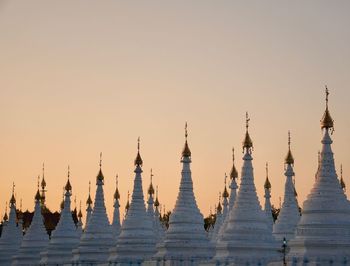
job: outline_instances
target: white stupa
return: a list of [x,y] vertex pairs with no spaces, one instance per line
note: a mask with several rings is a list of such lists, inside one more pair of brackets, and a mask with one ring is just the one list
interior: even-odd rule
[[132,196],[127,215],[122,225],[121,231],[115,248],[111,249],[111,255],[109,258],[109,265],[138,265],[144,261],[150,259],[156,251],[155,244],[156,246],[156,240],[153,225],[153,220],[147,212],[145,206],[142,185],[142,166],[143,162],[139,150],[139,141],[138,144],[138,151],[137,156],[134,162],[135,164],[135,171],[134,169],[135,176]]
[[285,240],[288,241],[294,237],[295,233],[296,227],[300,219],[299,209],[295,187],[293,182],[294,170],[293,172],[294,159],[291,152],[290,145],[290,135],[289,133],[288,145],[289,149],[287,155],[285,159],[285,177],[286,175],[285,190],[284,197],[282,207],[273,228],[273,234],[276,239],[282,243],[283,239],[287,239]]
[[235,265],[265,265],[269,262],[279,258],[278,250],[277,244],[268,228],[267,218],[260,205],[255,188],[251,154],[253,146],[251,139],[248,132],[248,115],[247,113],[246,126],[246,133],[243,145],[244,154],[243,159],[242,175],[241,179],[240,188],[233,208],[229,213],[229,219],[223,233],[219,237],[216,247],[216,254],[213,260],[214,264],[219,265],[229,263],[235,263]]
[[271,194],[271,184],[268,177],[268,163],[266,163],[266,177],[264,185],[264,192],[265,190],[264,197],[265,199],[264,210],[267,218],[269,230],[272,234],[274,221],[273,219],[272,212],[271,200],[270,202]]
[[31,223],[29,228],[24,236],[22,241],[21,246],[16,256],[14,256],[12,264],[13,266],[22,265],[28,266],[32,265],[39,266],[40,256],[40,252],[44,251],[47,246],[49,241],[49,237],[47,233],[43,222],[43,218],[41,212],[41,201],[40,203],[41,198],[39,190],[39,185],[37,192],[35,196],[35,206],[34,215]]
[[190,166],[191,160],[191,153],[187,141],[187,123],[185,136],[186,140],[182,155],[182,161],[183,166],[181,175],[182,174],[178,197],[173,211],[170,216],[168,229],[166,233],[164,241],[159,245],[158,252],[155,257],[159,264],[183,265],[183,263],[194,263],[211,258],[213,254],[213,247],[208,239],[207,234],[204,228],[204,221],[196,202],[193,190],[193,185]]
[[92,207],[93,201],[92,203],[91,194],[91,183],[89,180],[89,192],[88,197],[86,203],[87,207],[86,212],[86,216],[85,227],[86,227],[91,216],[93,210]]
[[290,252],[287,259],[294,265],[343,265],[350,263],[350,205],[339,183],[335,169],[333,153],[331,147],[332,141],[330,135],[333,132],[334,124],[328,109],[328,89],[326,89],[326,109],[321,122],[321,127],[323,131],[322,147],[320,164],[320,168],[313,187],[303,204],[302,215],[297,227],[295,238],[289,241]]
[[115,237],[115,239],[116,241],[121,231],[120,214],[120,210],[119,212],[120,204],[119,205],[120,194],[118,188],[118,175],[116,175],[116,189],[114,195],[114,206],[113,204],[114,209],[113,216],[113,220],[111,225],[113,233]]
[[12,195],[10,201],[10,211],[7,224],[3,228],[0,240],[0,265],[6,266],[11,264],[13,255],[16,255],[20,247],[22,241],[22,237],[23,237],[21,224],[17,222],[16,211],[16,200],[14,194],[14,183],[13,186]]
[[71,208],[71,202],[70,198],[72,194],[72,187],[69,179],[70,175],[69,168],[68,169],[68,178],[67,182],[65,186],[65,194],[64,207],[61,213],[60,219],[55,229],[52,233],[50,241],[48,246],[46,250],[41,253],[41,258],[40,265],[60,265],[69,264],[72,259],[72,250],[78,246],[79,242],[79,235],[75,224],[72,217]]
[[94,207],[90,218],[89,218],[83,234],[81,237],[79,245],[77,249],[73,250],[73,265],[93,265],[106,262],[108,258],[109,254],[109,250],[113,245],[115,243],[115,239],[107,216],[104,199],[103,184],[104,186],[104,178],[101,167],[101,159],[99,172],[96,178],[96,183],[97,187],[95,196]]

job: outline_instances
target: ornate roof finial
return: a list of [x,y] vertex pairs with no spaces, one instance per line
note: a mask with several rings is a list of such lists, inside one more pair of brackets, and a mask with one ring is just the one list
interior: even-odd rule
[[73,189],[72,188],[70,181],[70,168],[68,164],[67,175],[67,182],[65,186],[65,190],[68,192],[69,192]]
[[293,165],[294,163],[294,159],[292,155],[290,146],[291,142],[291,138],[290,131],[288,131],[288,151],[287,155],[285,159],[285,164],[288,164]]
[[182,157],[191,157],[191,152],[189,148],[187,140],[188,134],[187,125],[187,121],[185,124],[185,144],[184,148],[182,152]]
[[156,198],[154,204],[155,207],[158,207],[160,204],[158,198],[158,184],[156,187]]
[[340,180],[341,187],[345,192],[346,190],[346,185],[343,178],[343,170],[342,165],[341,163],[340,168],[341,177]]
[[42,179],[41,184],[42,190],[44,190],[46,186],[45,175],[45,166],[43,161],[42,170]]
[[250,118],[249,119],[248,112],[246,112],[246,132],[245,137],[243,143],[243,153],[245,148],[248,152],[252,152],[251,151],[253,147],[253,144],[248,131]]
[[238,173],[235,167],[234,160],[235,160],[234,153],[234,148],[232,148],[232,159],[233,163],[232,168],[230,174],[230,178],[232,179],[236,179],[238,177]]
[[224,183],[225,185],[224,190],[222,194],[223,198],[228,198],[229,196],[229,194],[226,187],[226,184],[227,176],[225,172]]
[[116,189],[114,194],[114,198],[115,200],[119,200],[120,198],[120,194],[118,188],[118,174],[116,174]]
[[268,177],[268,164],[266,161],[266,178],[264,186],[265,189],[271,189],[271,184]]
[[102,152],[100,152],[100,153],[99,168],[100,166],[99,172],[96,178],[98,181],[103,181],[104,179],[104,177],[102,171]]
[[322,129],[326,128],[327,130],[330,129],[332,134],[334,130],[334,121],[331,116],[328,109],[328,101],[329,91],[327,87],[328,86],[325,86],[326,100],[326,109],[322,118],[320,122],[321,122],[321,127]]
[[82,215],[83,217],[81,210],[81,206],[82,204],[80,199],[80,206],[78,214],[78,217],[81,221]]
[[216,209],[217,211],[217,213],[221,213],[222,209],[221,202],[221,192],[219,192],[219,201]]
[[140,155],[140,137],[138,137],[138,142],[137,147],[138,153],[137,151],[137,156],[134,161],[135,166],[142,166],[143,162],[143,161]]
[[128,212],[130,205],[129,199],[130,195],[129,191],[128,190],[127,198],[127,202],[125,208],[126,212]]
[[91,191],[91,181],[89,181],[89,191],[88,198],[86,202],[87,205],[89,206],[93,203],[91,197],[91,193],[90,195]]
[[150,174],[150,184],[148,189],[148,193],[149,195],[153,195],[154,193],[154,188],[152,183],[152,179],[154,175],[153,174],[152,169],[151,167]]
[[10,200],[10,204],[13,205],[16,203],[15,195],[14,194],[15,184],[13,181],[12,191],[12,195]]

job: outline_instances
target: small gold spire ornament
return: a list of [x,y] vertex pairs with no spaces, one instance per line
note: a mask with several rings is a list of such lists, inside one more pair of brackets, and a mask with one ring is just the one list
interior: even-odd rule
[[245,137],[243,143],[243,153],[245,148],[248,152],[252,152],[251,151],[253,147],[253,144],[248,131],[250,118],[249,119],[248,112],[246,112],[246,132]]
[[65,186],[65,190],[68,192],[71,192],[72,188],[70,181],[70,168],[68,164],[67,178],[68,176],[67,181],[67,182]]
[[143,161],[140,155],[140,137],[138,137],[138,141],[137,150],[138,150],[137,155],[134,161],[135,166],[139,166],[142,167],[143,163]]
[[285,159],[285,164],[293,165],[294,163],[294,159],[292,155],[290,146],[291,142],[291,138],[290,131],[288,131],[288,151],[287,155]]
[[227,190],[226,184],[227,176],[225,172],[224,184],[225,184],[223,193],[222,194],[223,198],[228,198],[229,196],[229,194]]
[[232,168],[230,174],[230,178],[232,179],[236,179],[238,177],[238,173],[235,166],[234,161],[235,160],[234,153],[234,148],[232,148],[232,159],[233,163]]
[[187,126],[187,121],[185,124],[185,144],[184,148],[182,152],[182,157],[191,157],[191,152],[188,145],[187,139],[188,135]]
[[99,172],[96,178],[98,181],[103,181],[104,179],[104,177],[102,171],[102,152],[100,152],[100,153],[99,168],[100,166]]
[[150,184],[148,189],[148,193],[149,195],[153,195],[154,193],[154,188],[152,182],[153,176],[154,176],[152,171],[152,167],[151,169],[150,178]]
[[90,206],[92,205],[90,204],[94,203],[92,201],[90,191],[91,193],[91,183],[89,180],[89,191],[88,198],[86,202],[87,205]]
[[219,192],[219,201],[216,209],[217,211],[217,213],[221,213],[222,209],[221,202],[221,192]]
[[158,184],[156,187],[156,198],[154,204],[155,207],[158,207],[160,204],[158,198]]
[[271,189],[271,184],[268,177],[268,164],[266,161],[266,178],[264,186],[265,189]]
[[346,189],[346,185],[343,178],[343,172],[342,163],[340,166],[340,171],[341,175],[340,182],[341,187],[344,191],[345,193]]
[[328,101],[329,91],[326,85],[325,89],[326,95],[326,109],[320,122],[321,122],[321,128],[324,129],[324,128],[328,130],[329,129],[331,129],[331,133],[333,133],[334,129],[334,121],[331,116],[328,107]]
[[16,201],[14,193],[15,185],[14,181],[13,183],[12,190],[12,195],[10,200],[10,204],[13,205],[15,205]]
[[116,189],[114,194],[114,198],[115,200],[119,200],[120,198],[120,196],[118,188],[118,174],[116,174]]

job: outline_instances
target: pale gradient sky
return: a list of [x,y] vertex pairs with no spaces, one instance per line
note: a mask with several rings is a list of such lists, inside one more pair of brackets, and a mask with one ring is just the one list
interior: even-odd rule
[[86,203],[89,179],[94,184],[98,168],[99,152],[103,152],[106,204],[111,219],[116,172],[120,175],[119,186],[123,213],[128,189],[132,190],[134,174],[133,161],[136,155],[137,137],[141,136],[141,154],[144,161],[143,189],[148,188],[150,167],[154,172],[154,183],[159,185],[160,202],[168,209],[173,209],[179,187],[181,167],[180,160],[184,139],[184,122],[189,122],[189,143],[192,153],[192,171],[197,203],[205,216],[217,202],[218,192],[223,190],[224,173],[231,171],[231,147],[236,147],[236,166],[240,173],[242,162],[241,144],[244,134],[245,111],[249,111],[251,118],[250,132],[254,143],[254,156],[255,181],[261,203],[263,206],[263,185],[265,178],[265,161],[269,162],[273,204],[277,205],[284,189],[283,161],[287,151],[287,130],[292,131],[292,149],[295,159],[296,184],[300,203],[304,200],[312,186],[317,165],[317,153],[320,148],[321,133],[319,122],[324,110],[324,85],[328,84],[330,91],[330,111],[335,120],[334,149],[337,169],[343,163],[345,181],[350,187],[350,119],[349,115],[350,81],[350,1],[87,1],[0,1],[0,181],[0,215],[4,214],[5,202],[10,199],[12,180],[16,183],[17,198],[23,198],[23,209],[33,210],[33,199],[36,189],[36,176],[41,173],[42,161],[46,164],[47,204],[53,210],[58,209],[69,163],[74,196]]

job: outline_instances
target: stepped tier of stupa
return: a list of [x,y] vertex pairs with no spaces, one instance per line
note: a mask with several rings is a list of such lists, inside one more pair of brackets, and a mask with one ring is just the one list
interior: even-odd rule
[[220,265],[224,264],[247,265],[265,265],[270,262],[279,259],[278,248],[277,243],[273,237],[268,225],[268,220],[265,213],[261,208],[255,188],[252,161],[252,152],[253,144],[248,132],[248,116],[247,114],[246,125],[246,134],[243,143],[243,149],[244,151],[242,173],[240,187],[233,207],[230,211],[228,221],[222,233],[219,237],[216,246],[216,253],[213,259],[213,264]]
[[37,192],[35,196],[35,206],[34,215],[31,223],[29,228],[24,236],[18,253],[14,256],[12,264],[14,266],[20,265],[27,266],[35,266],[39,265],[40,258],[40,253],[44,251],[47,247],[49,241],[49,237],[47,233],[43,222],[43,218],[41,212],[41,198],[38,185]]
[[115,243],[115,238],[107,216],[105,205],[104,194],[103,190],[104,178],[101,167],[101,159],[99,172],[96,178],[96,183],[97,187],[95,197],[94,205],[91,216],[88,221],[83,234],[81,237],[78,248],[73,250],[73,265],[79,266],[94,265],[106,262],[109,256],[109,250]]
[[213,255],[214,249],[210,242],[204,227],[203,215],[201,214],[196,202],[193,190],[193,184],[190,167],[191,161],[191,152],[188,145],[187,138],[187,124],[185,135],[186,139],[184,148],[182,154],[182,161],[183,166],[181,174],[181,179],[179,191],[174,210],[173,211],[170,216],[168,229],[163,242],[158,246],[158,252],[155,257],[157,261],[158,265],[182,265],[185,263],[194,263],[210,259]]
[[69,179],[70,175],[69,168],[68,169],[68,178],[67,182],[65,186],[65,192],[64,207],[61,213],[60,219],[55,229],[52,233],[49,244],[46,250],[41,253],[41,258],[40,265],[54,265],[59,265],[70,264],[72,259],[72,250],[78,246],[79,242],[79,233],[75,224],[72,217],[71,208],[71,202],[70,198],[72,194],[72,187]]
[[141,175],[143,162],[139,150],[139,142],[138,144],[138,151],[137,156],[134,162],[135,166],[134,174],[135,172],[134,185],[131,200],[126,217],[122,225],[121,231],[115,247],[111,250],[111,254],[108,260],[110,265],[139,265],[144,261],[149,259],[156,253],[156,239],[153,224],[153,218],[146,211],[142,185],[142,177]]
[[326,88],[326,109],[321,121],[321,126],[323,134],[321,155],[319,168],[314,185],[303,204],[301,217],[296,230],[296,234],[295,238],[289,241],[289,248],[288,261],[293,265],[350,265],[350,205],[342,188],[336,173],[333,153],[331,148],[332,140],[330,134],[333,133],[334,126],[334,122],[328,109],[328,91]]
[[284,197],[281,210],[280,211],[277,219],[275,222],[273,229],[273,234],[276,239],[282,243],[283,240],[289,241],[290,239],[294,238],[295,234],[296,227],[300,219],[300,215],[299,208],[297,200],[296,190],[293,181],[293,176],[295,175],[293,170],[294,160],[290,147],[290,135],[289,133],[288,146],[288,151],[287,155],[285,159],[285,172],[284,174],[286,178],[285,185]]
[[0,240],[0,265],[4,266],[11,265],[12,257],[17,254],[21,244],[22,240],[22,224],[17,221],[16,212],[16,201],[14,193],[14,183],[13,186],[12,195],[10,201],[10,210],[7,224],[3,228]]

